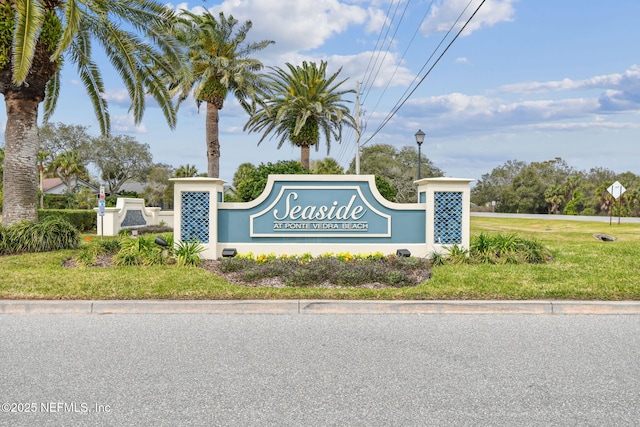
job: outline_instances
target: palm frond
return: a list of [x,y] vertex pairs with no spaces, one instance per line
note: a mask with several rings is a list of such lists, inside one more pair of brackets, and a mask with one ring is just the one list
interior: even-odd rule
[[57,105],[57,101],[59,97],[60,87],[60,69],[59,67],[54,75],[47,83],[45,93],[43,113],[43,122],[46,124],[51,117]]
[[20,86],[25,80],[30,71],[32,62],[36,47],[37,37],[41,27],[44,15],[42,10],[39,6],[39,2],[34,0],[16,0],[17,19],[13,42],[13,83]]
[[78,74],[91,100],[100,128],[102,134],[107,136],[110,132],[110,118],[107,103],[103,96],[104,90],[103,82],[98,67],[90,58],[91,46],[91,36],[85,27],[79,31],[75,36],[69,48],[72,61],[76,63]]
[[66,19],[66,24],[56,50],[52,56],[52,60],[59,58],[72,42],[75,35],[79,30],[82,19],[82,11],[78,5],[76,0],[67,0],[64,11],[64,15]]

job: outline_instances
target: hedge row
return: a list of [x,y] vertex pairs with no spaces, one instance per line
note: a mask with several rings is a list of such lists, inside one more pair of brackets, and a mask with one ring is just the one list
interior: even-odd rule
[[95,231],[97,228],[97,215],[95,211],[91,210],[81,210],[59,209],[48,209],[44,210],[38,210],[38,217],[40,221],[55,217],[64,219],[74,226],[79,232],[86,232]]

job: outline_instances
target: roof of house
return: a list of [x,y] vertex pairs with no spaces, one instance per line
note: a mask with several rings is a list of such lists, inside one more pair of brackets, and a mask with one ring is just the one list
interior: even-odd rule
[[47,191],[63,184],[62,180],[59,178],[46,178],[42,180],[42,191],[46,193]]
[[[42,189],[43,193],[48,194],[60,194],[66,192],[66,185],[61,179],[56,177],[57,178],[47,178],[43,179],[42,184]],[[83,187],[88,188],[94,192],[98,193],[99,188],[92,184],[88,182],[81,179],[76,180],[76,185]]]

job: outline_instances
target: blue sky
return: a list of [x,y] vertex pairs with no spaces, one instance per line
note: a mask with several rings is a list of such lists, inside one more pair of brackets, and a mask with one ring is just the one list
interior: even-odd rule
[[[509,160],[540,161],[561,157],[579,171],[601,166],[620,173],[630,171],[639,175],[640,107],[640,28],[637,24],[640,8],[638,0],[617,0],[606,2],[591,0],[486,0],[460,37],[456,39],[436,65],[435,61],[481,0],[221,0],[169,3],[169,7],[194,10],[203,7],[254,22],[249,36],[255,40],[271,39],[277,42],[258,55],[266,66],[282,66],[286,63],[327,60],[331,71],[341,68],[346,88],[355,88],[357,82],[363,82],[362,102],[365,146],[382,142],[399,147],[415,144],[414,133],[421,128],[427,135],[421,151],[449,176],[477,179]],[[200,171],[206,171],[204,134],[205,108],[199,112],[191,99],[181,106],[176,130],[170,131],[158,109],[150,104],[142,123],[136,127],[128,112],[126,92],[105,64],[104,71],[114,133],[127,133],[150,146],[155,161],[174,165],[195,164]],[[230,181],[239,164],[299,159],[299,149],[286,145],[277,151],[277,140],[265,140],[258,146],[259,135],[242,132],[247,116],[231,97],[220,112],[221,178]],[[53,122],[87,125],[94,135],[99,131],[88,100],[71,66],[63,74],[62,93]],[[355,134],[348,131],[340,144],[333,140],[330,155],[346,167],[355,155]],[[384,127],[378,129],[393,108],[412,89],[416,90]],[[312,151],[312,161],[328,156],[323,141],[318,152]],[[0,108],[0,126],[5,127],[4,104]],[[434,67],[417,88],[414,79],[421,80],[429,68]],[[468,6],[457,28],[454,20]]]

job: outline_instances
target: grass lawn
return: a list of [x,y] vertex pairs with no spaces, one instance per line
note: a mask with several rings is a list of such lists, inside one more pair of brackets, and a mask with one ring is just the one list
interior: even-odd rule
[[[80,251],[74,250],[0,257],[0,299],[385,299],[555,299],[640,300],[640,224],[615,224],[574,221],[471,217],[471,234],[490,233],[515,233],[520,237],[536,239],[552,250],[554,258],[552,262],[540,265],[449,265],[432,267],[433,278],[415,287],[375,289],[345,288],[291,288],[254,287],[234,285],[200,268],[171,266],[88,268],[64,268],[62,263]],[[616,242],[602,242],[592,236],[597,233],[615,236]]]

